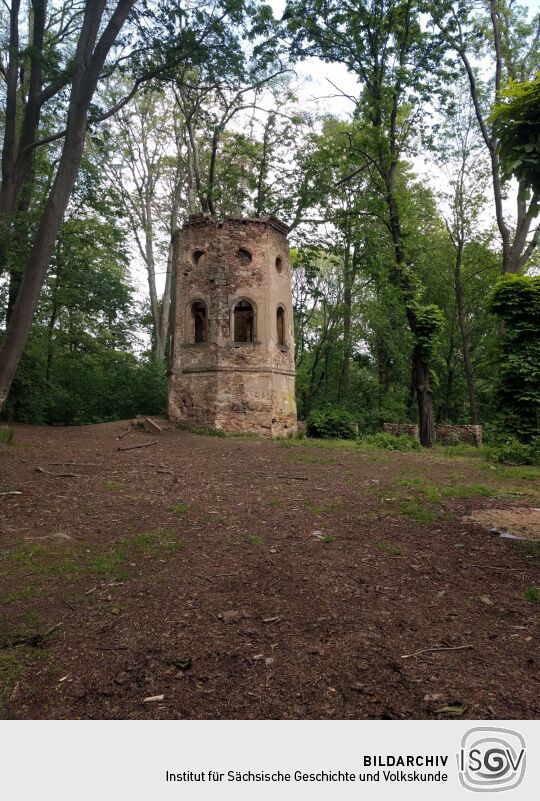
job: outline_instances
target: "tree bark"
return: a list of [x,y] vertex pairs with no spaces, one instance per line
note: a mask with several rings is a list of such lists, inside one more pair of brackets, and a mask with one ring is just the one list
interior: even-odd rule
[[419,432],[421,444],[425,447],[432,447],[435,441],[435,424],[432,397],[432,390],[429,377],[429,366],[421,351],[420,346],[416,344],[413,350],[413,355],[412,364],[414,385],[416,394],[419,418]]
[[462,279],[461,275],[462,253],[463,245],[461,241],[457,245],[454,278],[456,305],[458,322],[461,336],[463,360],[469,400],[471,424],[476,425],[478,421],[477,405],[474,372],[470,355],[469,344],[469,339],[464,309]]
[[[429,364],[419,344],[415,342],[413,350],[411,376],[418,407],[420,442],[425,447],[432,447],[435,442],[435,428],[432,396],[433,392],[430,384],[429,371]],[[392,172],[386,176],[387,194],[386,200],[389,212],[390,228],[394,249],[396,268],[396,279],[402,291],[406,309],[409,328],[414,338],[417,327],[417,320],[412,301],[414,294],[406,270],[406,258],[402,240],[399,210],[394,192]]]
[[0,412],[5,403],[26,344],[54,248],[58,232],[79,168],[83,152],[89,108],[106,58],[136,0],[119,0],[100,37],[96,42],[107,0],[98,0],[94,2],[87,2],[75,55],[65,140],[56,176],[45,204],[26,266],[19,291],[0,351]]

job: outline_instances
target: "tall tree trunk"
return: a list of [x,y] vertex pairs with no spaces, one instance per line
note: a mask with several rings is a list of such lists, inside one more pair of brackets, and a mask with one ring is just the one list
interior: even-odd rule
[[471,423],[475,425],[478,423],[476,392],[474,373],[470,355],[469,338],[465,316],[463,297],[463,291],[461,271],[462,259],[462,241],[457,244],[454,278],[457,316],[461,336],[463,360],[469,400]]
[[136,0],[119,0],[97,43],[96,41],[107,0],[96,0],[86,6],[74,60],[74,68],[65,138],[57,173],[43,210],[11,317],[0,350],[0,412],[5,403],[26,344],[54,248],[57,236],[79,168],[83,152],[89,108],[106,58]]
[[[435,426],[432,396],[433,392],[431,387],[429,373],[429,364],[419,343],[415,341],[412,356],[412,365],[411,376],[418,407],[420,440],[421,444],[425,447],[433,447],[435,440]],[[396,279],[403,293],[406,308],[408,325],[413,336],[416,341],[417,320],[413,302],[414,293],[406,269],[406,259],[402,239],[399,212],[393,185],[393,174],[387,175],[387,204],[389,212],[390,228],[394,249],[396,268]]]
[[350,389],[350,377],[351,339],[352,299],[352,284],[354,280],[354,270],[351,264],[350,242],[347,240],[344,264],[343,314],[343,364],[339,396],[341,401],[347,401]]
[[[434,20],[450,45],[460,57],[469,83],[470,92],[479,128],[489,154],[491,171],[496,221],[500,233],[502,246],[502,273],[518,273],[525,265],[540,242],[540,227],[537,227],[533,235],[528,239],[532,223],[538,213],[540,199],[538,193],[533,193],[527,204],[522,198],[524,193],[518,192],[515,229],[513,233],[505,220],[503,201],[503,190],[497,144],[488,120],[484,116],[476,75],[463,42],[459,39],[443,25],[442,20],[437,18],[435,5]],[[493,102],[497,100],[502,81],[503,53],[501,34],[500,16],[504,13],[504,8],[495,0],[489,0],[489,10],[493,33],[495,64],[495,95]],[[509,73],[513,73],[513,65],[508,62]]]

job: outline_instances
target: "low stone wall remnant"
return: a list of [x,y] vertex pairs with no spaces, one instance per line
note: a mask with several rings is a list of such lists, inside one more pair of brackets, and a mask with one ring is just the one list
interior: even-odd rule
[[478,425],[436,425],[436,441],[443,445],[462,444],[467,444],[482,448],[482,426]]
[[383,423],[383,431],[396,436],[403,435],[407,435],[417,439],[419,438],[419,427],[415,424],[403,424]]
[[[482,426],[478,425],[451,425],[441,424],[436,426],[436,441],[440,444],[446,445],[463,444],[468,444],[477,447],[482,447]],[[404,434],[419,439],[419,427],[415,424],[384,423],[383,428],[384,432],[398,436]]]

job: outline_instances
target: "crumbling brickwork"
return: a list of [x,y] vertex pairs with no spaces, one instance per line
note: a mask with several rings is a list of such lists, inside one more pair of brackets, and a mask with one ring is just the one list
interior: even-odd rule
[[436,425],[436,440],[441,444],[455,444],[460,443],[469,444],[478,447],[482,447],[482,427],[479,425]]
[[418,425],[414,424],[398,424],[384,423],[383,428],[384,432],[389,433],[396,436],[404,434],[412,437],[418,439],[419,437],[419,429]]
[[286,226],[275,219],[227,218],[223,221],[200,215],[191,217],[174,238],[174,274],[173,321],[168,393],[168,409],[170,418],[233,432],[248,431],[274,437],[296,431],[294,343],[290,266]]
[[[482,427],[479,425],[443,425],[441,424],[436,426],[436,441],[440,444],[448,445],[461,443],[473,445],[477,447],[482,447]],[[418,425],[414,424],[397,424],[383,423],[383,431],[394,435],[405,434],[418,439],[419,435]]]

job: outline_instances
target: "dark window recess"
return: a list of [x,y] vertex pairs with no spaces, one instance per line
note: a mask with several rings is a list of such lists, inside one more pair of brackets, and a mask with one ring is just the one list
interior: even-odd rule
[[279,346],[285,346],[285,316],[283,307],[278,307],[277,312],[277,316],[276,320],[277,324],[277,340]]
[[248,343],[254,342],[254,312],[253,307],[248,301],[239,301],[234,308],[234,341]]
[[283,269],[283,263],[281,257],[278,256],[275,261],[276,271],[277,269],[278,273],[281,273]]
[[207,324],[206,307],[204,303],[200,301],[197,301],[192,304],[191,309],[193,325],[193,338],[195,343],[205,342],[207,339]]
[[204,254],[203,250],[198,249],[192,252],[192,260],[194,265],[196,266],[198,265],[200,260]]
[[245,266],[249,265],[251,263],[252,259],[251,253],[247,249],[242,248],[237,251],[237,258],[240,265]]

